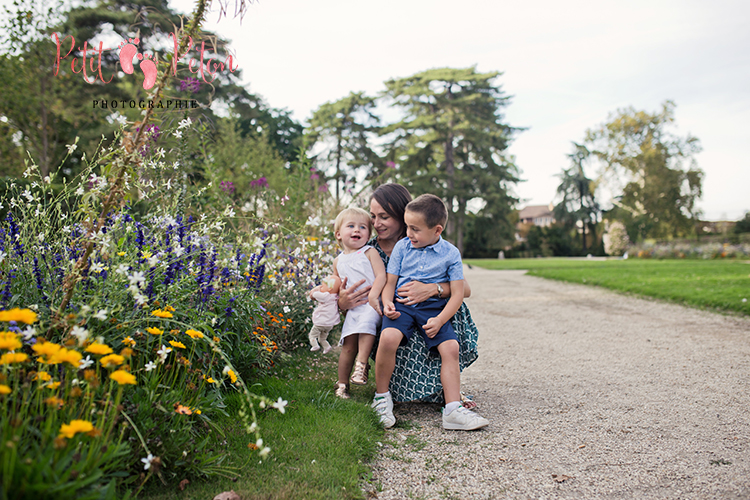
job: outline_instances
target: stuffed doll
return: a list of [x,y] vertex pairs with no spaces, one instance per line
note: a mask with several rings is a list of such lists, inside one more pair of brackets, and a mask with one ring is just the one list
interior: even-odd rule
[[332,347],[327,340],[328,335],[331,329],[340,322],[340,317],[337,302],[341,281],[338,276],[332,275],[322,280],[322,284],[310,291],[310,295],[317,303],[312,315],[313,326],[309,334],[309,338],[311,346],[311,351],[317,351],[323,348],[322,354],[326,354],[331,351]]

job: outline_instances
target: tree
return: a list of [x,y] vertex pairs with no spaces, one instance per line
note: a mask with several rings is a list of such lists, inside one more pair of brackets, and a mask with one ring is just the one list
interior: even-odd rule
[[444,198],[450,213],[446,234],[463,253],[465,217],[471,203],[480,208],[478,215],[493,219],[495,231],[512,234],[512,227],[508,221],[512,207],[517,201],[510,192],[510,186],[518,181],[516,167],[505,154],[513,133],[517,130],[503,123],[501,111],[510,100],[494,82],[500,72],[477,73],[475,67],[461,69],[443,68],[425,71],[409,77],[387,81],[385,94],[404,115],[404,119],[383,129],[390,138],[389,145],[400,165],[399,174],[403,182],[417,193],[430,192]]
[[670,132],[668,128],[674,121],[674,103],[666,101],[659,112],[652,114],[630,108],[619,110],[609,118],[609,122],[587,132],[585,144],[603,163],[602,178],[618,187],[623,184],[621,194],[614,199],[615,209],[610,215],[623,220],[628,228],[628,232],[634,239],[671,237],[688,235],[693,229],[698,213],[695,204],[701,196],[703,173],[697,166],[694,157],[701,149],[698,139],[692,136],[680,137]]
[[600,210],[599,206],[594,197],[595,183],[584,174],[583,163],[590,157],[590,152],[582,145],[574,143],[574,152],[568,155],[572,165],[560,174],[561,182],[557,189],[558,195],[562,196],[562,200],[556,205],[554,211],[556,219],[567,226],[576,228],[580,222],[581,228],[581,240],[583,253],[587,253],[586,231],[592,223],[596,224]]
[[379,119],[373,112],[375,105],[375,99],[366,95],[362,92],[352,92],[347,96],[337,101],[324,103],[313,113],[307,135],[311,146],[326,142],[330,143],[325,153],[325,158],[335,166],[336,202],[340,200],[342,182],[346,180],[345,170],[356,171],[359,167],[368,166],[372,171],[373,164],[378,163],[379,157],[371,148],[369,144],[370,136],[378,130]]

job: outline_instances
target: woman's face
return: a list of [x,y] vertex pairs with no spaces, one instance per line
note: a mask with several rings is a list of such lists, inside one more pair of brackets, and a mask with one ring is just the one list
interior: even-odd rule
[[379,241],[395,241],[401,238],[403,221],[399,221],[386,212],[380,204],[375,199],[371,199],[370,204],[370,216]]

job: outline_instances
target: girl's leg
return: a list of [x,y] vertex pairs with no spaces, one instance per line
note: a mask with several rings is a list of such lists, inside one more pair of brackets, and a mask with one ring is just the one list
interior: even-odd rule
[[348,385],[349,383],[349,377],[357,354],[358,346],[358,334],[351,334],[344,338],[344,341],[340,355],[338,365],[338,383]]
[[359,334],[358,347],[357,361],[363,363],[367,364],[375,341],[375,335],[363,334]]

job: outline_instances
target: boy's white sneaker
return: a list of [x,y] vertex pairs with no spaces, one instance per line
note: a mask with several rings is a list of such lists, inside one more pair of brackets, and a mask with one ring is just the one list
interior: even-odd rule
[[394,426],[396,421],[393,412],[393,403],[391,395],[389,393],[387,396],[374,398],[372,405],[379,417],[381,422],[385,428],[390,428]]
[[477,430],[490,424],[488,420],[469,410],[462,406],[460,406],[447,415],[443,411],[442,421],[444,429],[451,430]]

